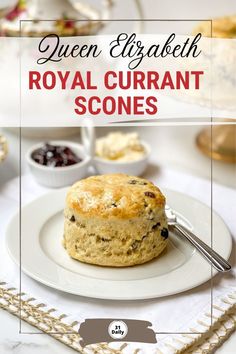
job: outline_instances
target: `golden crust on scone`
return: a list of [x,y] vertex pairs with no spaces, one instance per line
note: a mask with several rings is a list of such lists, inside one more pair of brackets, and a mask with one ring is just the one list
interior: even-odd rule
[[88,178],[81,180],[73,185],[68,192],[66,200],[67,207],[79,214],[85,217],[93,217],[107,218],[114,217],[122,219],[127,219],[137,217],[144,213],[148,213],[152,210],[163,208],[165,204],[165,198],[159,189],[152,183],[144,179],[123,174],[111,174],[107,175],[92,176]]

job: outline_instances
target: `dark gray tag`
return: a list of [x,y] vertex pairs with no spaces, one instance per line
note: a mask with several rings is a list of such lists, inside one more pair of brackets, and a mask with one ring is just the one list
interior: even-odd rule
[[86,319],[80,326],[79,333],[82,337],[81,346],[84,347],[89,344],[93,344],[98,343],[107,342],[107,343],[116,341],[152,343],[156,343],[156,337],[155,332],[151,329],[152,323],[147,321],[126,319],[113,319],[102,318],[98,319]]

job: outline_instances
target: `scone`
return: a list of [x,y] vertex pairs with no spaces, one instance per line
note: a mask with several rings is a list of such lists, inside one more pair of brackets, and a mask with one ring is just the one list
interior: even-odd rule
[[165,198],[159,189],[152,183],[144,179],[123,174],[111,174],[107,175],[92,176],[76,183],[69,189],[66,199],[64,233],[64,246],[71,257],[80,261],[97,265],[118,267],[131,266],[144,263],[158,256],[165,248],[167,244],[168,234],[167,220],[165,213]]

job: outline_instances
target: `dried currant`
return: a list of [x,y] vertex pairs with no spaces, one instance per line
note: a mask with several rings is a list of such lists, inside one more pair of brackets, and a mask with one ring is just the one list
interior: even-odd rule
[[128,181],[128,184],[134,184],[132,185],[137,184],[137,180],[132,180]]
[[100,239],[104,242],[109,242],[109,239],[107,239],[103,237]]
[[146,194],[144,195],[151,198],[155,198],[155,194],[153,192],[147,191],[143,193]]
[[161,231],[161,236],[165,239],[167,239],[169,234],[169,233],[167,228],[163,228]]
[[136,180],[132,180],[128,181],[128,184],[132,184],[135,185],[133,184],[143,185],[147,185],[147,182]]
[[156,229],[161,225],[160,222],[158,222],[152,226],[152,229],[155,230]]

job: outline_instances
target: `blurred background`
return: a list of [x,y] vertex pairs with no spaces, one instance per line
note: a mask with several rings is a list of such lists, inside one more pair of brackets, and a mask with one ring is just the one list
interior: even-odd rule
[[[37,19],[50,18],[59,20],[59,27],[57,22],[57,29],[61,35],[78,35],[82,30],[84,34],[94,33],[101,31],[105,32],[107,24],[101,23],[100,19],[191,19],[196,20],[211,19],[218,19],[213,24],[213,35],[225,38],[236,38],[236,2],[232,0],[214,0],[214,6],[211,0],[202,0],[196,1],[178,0],[178,6],[173,6],[173,1],[169,0],[162,1],[158,0],[141,0],[113,1],[85,0],[81,1],[75,0],[53,0],[49,2],[44,0],[21,0],[17,2],[13,0],[0,0],[0,29],[3,36],[14,35],[19,35],[19,19],[26,18]],[[214,181],[230,187],[236,187],[235,173],[236,169],[236,138],[235,121],[230,120],[226,125],[217,126],[212,129],[202,126],[162,126],[154,128],[150,127],[125,128],[125,131],[137,131],[142,139],[149,142],[152,149],[151,154],[155,159],[157,166],[168,166],[208,179],[212,177]],[[20,147],[22,155],[22,174],[29,172],[24,156],[26,152],[33,144],[51,139],[64,139],[80,143],[80,129],[63,128],[53,129],[44,129],[16,128],[12,129],[0,128],[1,137],[0,144],[1,148],[0,159],[0,186],[11,179],[19,175],[20,155]],[[97,27],[75,28],[67,28],[62,21],[70,15],[65,16],[65,10],[78,18],[91,19],[98,19]],[[191,34],[199,21],[185,21],[174,24],[166,22],[162,24],[163,31],[170,31],[170,25],[181,33]],[[157,24],[153,21],[141,23],[143,33],[155,33]],[[46,29],[41,27],[35,22],[32,27],[24,29],[29,35],[34,35]],[[109,128],[96,128],[97,137],[106,135]],[[129,30],[134,30],[133,25],[128,23]],[[211,166],[211,147],[213,152],[213,161]]]

